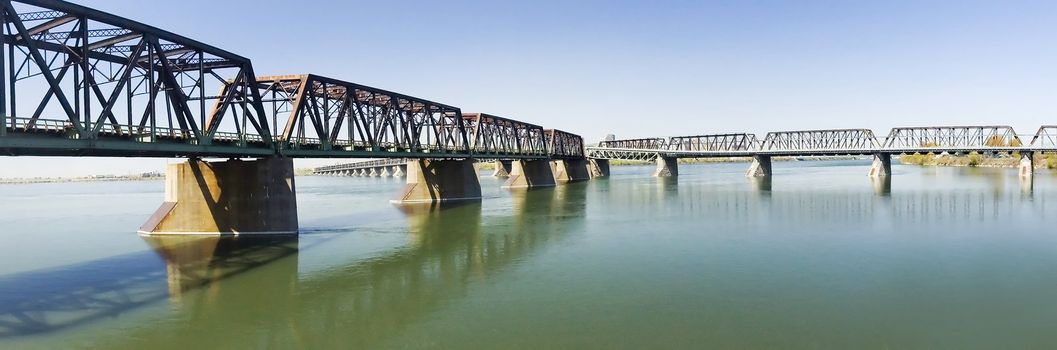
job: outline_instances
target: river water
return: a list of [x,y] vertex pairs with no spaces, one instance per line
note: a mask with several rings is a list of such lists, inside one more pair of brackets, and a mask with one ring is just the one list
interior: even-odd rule
[[400,179],[304,177],[296,179],[302,235],[293,239],[143,238],[134,233],[163,199],[161,181],[0,185],[0,349],[213,349],[272,348],[425,349],[860,348],[1051,348],[1057,345],[1057,185],[1057,174],[1042,170],[1029,186],[1010,169],[928,168],[895,165],[891,183],[870,181],[867,161],[775,163],[773,181],[745,179],[746,164],[682,165],[679,179],[650,178],[651,167],[614,167],[612,178],[525,192],[499,189],[503,180],[483,176],[484,201],[440,208],[391,206],[387,201],[403,186]]

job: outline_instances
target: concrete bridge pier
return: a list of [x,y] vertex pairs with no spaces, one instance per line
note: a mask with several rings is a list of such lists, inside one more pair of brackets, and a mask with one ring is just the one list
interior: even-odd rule
[[588,159],[588,168],[589,174],[591,178],[606,177],[610,176],[610,165],[608,159]]
[[481,188],[473,160],[469,159],[453,160],[432,160],[420,159],[409,161],[407,165],[407,183],[402,191],[392,202],[397,203],[429,203],[481,199]]
[[772,165],[771,156],[767,155],[754,155],[752,163],[745,176],[752,177],[768,177],[772,176]]
[[511,172],[514,165],[514,161],[495,160],[497,161],[492,162],[494,168],[495,168],[492,172],[492,176],[498,178],[507,178],[511,177]]
[[551,161],[552,172],[556,183],[566,183],[584,181],[590,180],[590,176],[588,172],[588,165],[586,159],[564,159]]
[[378,177],[379,175],[378,170],[375,168],[371,168],[370,170],[369,168],[368,176],[371,177]]
[[555,178],[549,160],[513,160],[509,178],[502,188],[524,188],[551,187],[555,186]]
[[379,175],[382,177],[390,177],[391,175],[391,174],[388,167],[381,167],[380,170]]
[[666,157],[658,155],[656,159],[656,169],[653,175],[655,177],[669,177],[678,176],[678,159],[673,157]]
[[1032,179],[1035,171],[1034,156],[1034,152],[1021,152],[1020,154],[1021,158],[1018,166],[1019,170],[1020,177],[1024,179]]
[[366,169],[358,169],[360,170],[356,170],[356,176],[361,177],[367,176],[367,172]]
[[265,158],[251,161],[234,160],[211,162],[194,159],[181,163],[168,165],[165,183],[166,187],[164,203],[139,230],[139,234],[152,235],[178,234],[219,235],[252,234],[297,234],[298,228],[293,162],[288,158]]
[[498,178],[507,178],[511,177],[511,173],[514,161],[508,161],[498,160],[492,163],[496,169],[492,171],[492,176]]
[[873,162],[869,174],[870,177],[878,178],[883,177],[887,177],[891,175],[891,155],[886,153],[878,153],[873,155]]

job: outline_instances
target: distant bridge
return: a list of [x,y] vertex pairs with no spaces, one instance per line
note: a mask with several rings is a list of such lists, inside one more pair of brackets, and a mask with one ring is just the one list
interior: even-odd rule
[[942,127],[903,127],[891,129],[887,137],[879,138],[869,129],[836,129],[769,132],[762,140],[749,133],[723,134],[618,140],[608,140],[587,148],[587,157],[599,160],[625,160],[658,161],[657,176],[677,175],[677,158],[753,157],[754,162],[748,176],[767,176],[771,175],[770,158],[776,156],[844,156],[875,155],[875,163],[870,176],[888,176],[890,172],[890,157],[894,155],[917,154],[1020,153],[1022,157],[1021,173],[1025,176],[1032,176],[1034,167],[1033,154],[1044,152],[1057,152],[1057,126],[1043,126],[1025,143],[1010,126],[946,126]]

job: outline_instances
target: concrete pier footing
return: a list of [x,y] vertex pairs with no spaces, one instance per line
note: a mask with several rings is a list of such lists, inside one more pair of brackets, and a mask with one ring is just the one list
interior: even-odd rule
[[481,186],[472,160],[468,159],[460,160],[426,160],[422,159],[409,161],[407,165],[407,183],[402,191],[392,202],[397,203],[419,203],[442,202],[465,200],[481,200]]
[[492,176],[497,177],[509,177],[512,170],[512,160],[496,160],[493,162],[494,170]]
[[388,167],[381,167],[380,170],[379,175],[382,177],[390,177],[391,175],[391,174]]
[[592,178],[605,177],[610,176],[610,165],[608,159],[588,159],[588,168],[589,174]]
[[753,158],[752,163],[745,176],[752,177],[770,177],[772,174],[772,167],[771,156],[763,155],[754,155]]
[[1034,156],[1033,152],[1021,152],[1021,158],[1018,166],[1019,170],[1019,174],[1021,178],[1031,178],[1034,176],[1035,168],[1034,160]]
[[869,176],[876,178],[883,177],[887,177],[891,175],[891,154],[885,154],[879,153],[873,155],[873,162],[871,168],[869,172]]
[[549,160],[513,160],[509,178],[503,186],[505,188],[524,188],[547,187],[555,186],[555,179]]
[[555,182],[558,183],[564,183],[584,181],[590,180],[590,176],[586,159],[567,159],[565,160],[557,160],[551,161],[551,167]]
[[393,166],[392,175],[394,177],[403,177],[406,175],[406,171],[407,165],[396,165],[398,166]]
[[288,158],[266,158],[252,161],[235,160],[210,162],[194,159],[167,166],[165,199],[161,206],[139,230],[140,234],[151,235],[179,234],[222,235],[247,234],[297,234],[298,228],[293,162]]
[[658,156],[656,159],[656,169],[653,175],[655,177],[667,177],[678,176],[678,158]]

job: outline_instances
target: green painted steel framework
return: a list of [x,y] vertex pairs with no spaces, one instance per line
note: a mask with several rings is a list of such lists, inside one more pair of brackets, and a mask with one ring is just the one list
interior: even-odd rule
[[0,0],[0,37],[4,46],[0,50],[0,114],[4,127],[0,129],[0,154],[44,156],[186,157],[266,157],[273,156],[327,158],[466,158],[543,159],[584,158],[583,141],[578,135],[545,130],[541,127],[505,118],[464,116],[459,108],[416,97],[311,74],[259,77],[248,58],[154,27],[64,1],[50,0]]

